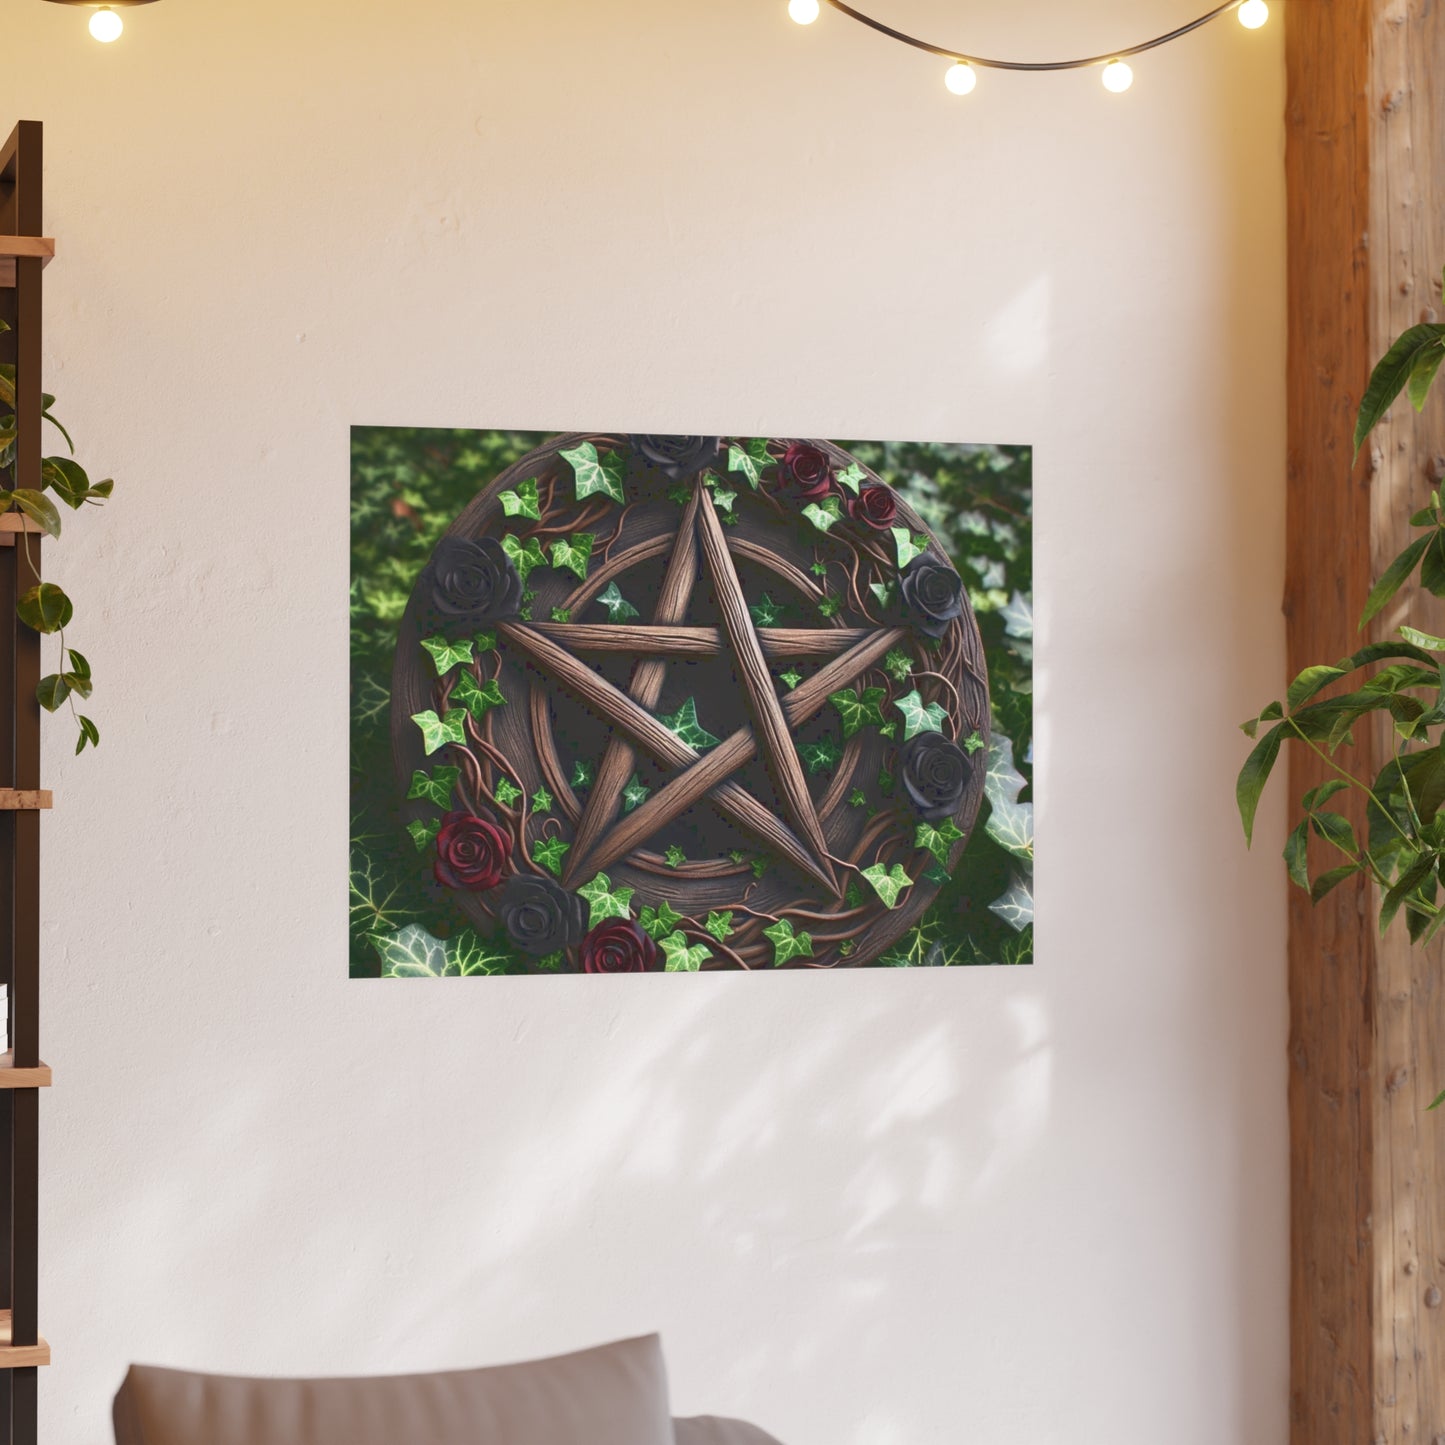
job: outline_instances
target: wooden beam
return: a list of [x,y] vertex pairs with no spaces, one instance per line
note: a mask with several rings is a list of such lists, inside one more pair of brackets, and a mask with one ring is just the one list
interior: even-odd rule
[[[1350,651],[1368,587],[1410,536],[1408,519],[1445,475],[1445,400],[1437,396],[1418,420],[1402,400],[1353,466],[1350,453],[1354,416],[1372,365],[1406,326],[1441,314],[1438,278],[1445,245],[1445,12],[1430,0],[1309,0],[1287,6],[1287,179],[1289,192],[1288,541],[1285,605],[1290,673]],[[1445,1119],[1425,1109],[1445,1080],[1445,944],[1412,951],[1401,923],[1379,940],[1373,888],[1362,883],[1343,886],[1316,907],[1296,888],[1290,900],[1291,1426],[1292,1445],[1437,1445],[1445,1436]],[[1385,638],[1404,620],[1437,632],[1445,618],[1438,601],[1411,593],[1378,618],[1371,635]],[[1350,766],[1372,777],[1390,747],[1387,735],[1360,729]],[[1324,764],[1299,747],[1290,758],[1291,796],[1324,780]]]

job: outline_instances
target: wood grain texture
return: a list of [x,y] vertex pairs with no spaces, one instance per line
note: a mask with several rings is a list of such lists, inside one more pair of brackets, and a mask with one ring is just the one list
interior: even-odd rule
[[0,1310],[0,1369],[8,1370],[48,1366],[51,1362],[51,1351],[48,1342],[38,1336],[33,1344],[13,1344],[13,1320],[11,1310]]
[[48,1087],[52,1085],[52,1071],[49,1065],[42,1062],[31,1068],[19,1068],[15,1066],[13,1051],[6,1050],[0,1057],[0,1090],[29,1088]]
[[47,810],[53,807],[53,793],[49,790],[0,788],[0,811],[24,811]]
[[[532,623],[535,630],[571,651],[585,653],[624,653],[667,658],[710,658],[721,654],[724,644],[721,627],[623,624]],[[840,655],[872,633],[866,628],[760,628],[756,630],[765,656],[771,661]]]
[[697,523],[698,539],[714,585],[718,606],[759,737],[759,746],[781,795],[784,810],[813,854],[836,897],[840,890],[828,862],[828,846],[808,788],[806,777],[754,628],[745,595],[710,495],[700,489]]
[[[1313,0],[1286,8],[1289,281],[1287,630],[1289,671],[1335,658],[1355,643],[1357,622],[1371,583],[1411,536],[1407,520],[1445,473],[1445,433],[1439,396],[1419,419],[1401,399],[1352,466],[1351,441],[1356,410],[1372,366],[1399,332],[1421,319],[1439,319],[1438,267],[1445,259],[1445,93],[1445,16],[1431,0]],[[1300,890],[1290,889],[1291,1438],[1295,1445],[1432,1445],[1445,1434],[1445,1124],[1424,1108],[1445,1081],[1445,1020],[1440,1007],[1445,944],[1412,951],[1400,922],[1381,941],[1373,922],[1378,904],[1371,885],[1352,882],[1314,906]],[[1437,633],[1445,620],[1440,603],[1409,589],[1375,621],[1372,639],[1390,637],[1403,620]],[[1349,766],[1372,777],[1391,749],[1387,731],[1360,729]],[[1325,780],[1324,764],[1301,747],[1290,754],[1291,798]]]

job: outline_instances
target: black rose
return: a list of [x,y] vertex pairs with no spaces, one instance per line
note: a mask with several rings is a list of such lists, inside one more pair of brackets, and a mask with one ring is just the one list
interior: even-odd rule
[[919,734],[904,744],[899,756],[899,775],[912,807],[921,819],[927,822],[938,822],[952,816],[961,804],[971,776],[972,764],[967,753],[940,733],[927,732]]
[[587,902],[548,878],[518,874],[508,881],[497,904],[497,912],[512,942],[519,950],[534,956],[548,955],[579,943],[586,932],[588,913]]
[[713,462],[718,455],[721,437],[680,436],[676,435],[631,435],[631,444],[635,452],[674,481],[681,480]]
[[515,617],[520,609],[522,585],[511,560],[498,542],[490,538],[475,540],[447,537],[437,545],[428,566],[433,610],[445,622],[468,626]]
[[932,637],[942,637],[949,623],[963,615],[963,582],[952,567],[925,553],[912,559],[902,573],[900,580],[901,593],[920,631]]

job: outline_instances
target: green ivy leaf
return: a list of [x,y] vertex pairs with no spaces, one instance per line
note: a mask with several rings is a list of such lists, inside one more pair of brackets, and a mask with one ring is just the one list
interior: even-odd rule
[[610,880],[606,874],[599,873],[589,883],[577,889],[579,896],[587,900],[590,906],[589,928],[594,928],[601,922],[610,918],[620,918],[625,919],[630,917],[630,902],[635,890],[631,888],[612,889]]
[[817,742],[798,744],[797,753],[811,775],[835,768],[842,758],[842,748],[834,739],[825,739]]
[[995,732],[990,742],[984,786],[985,795],[993,806],[1016,802],[1027,781],[1018,771],[1014,764],[1011,738]]
[[826,596],[817,605],[817,610],[824,618],[830,618],[838,614],[842,607],[842,598],[835,596]]
[[411,924],[387,936],[373,936],[372,941],[382,963],[382,978],[444,977],[446,970],[445,945],[418,924]]
[[924,706],[917,688],[898,700],[894,704],[904,718],[904,739],[908,740],[923,732],[930,731],[938,732],[942,730],[946,715],[941,705],[935,702]]
[[831,496],[818,503],[810,503],[802,508],[802,514],[809,519],[818,530],[826,534],[833,525],[841,520],[842,512],[839,498]]
[[991,801],[991,810],[986,826],[987,831],[1003,848],[1031,863],[1033,856],[1033,804],[1000,799]]
[[861,789],[855,788],[851,793],[847,801],[850,806],[855,807],[868,807],[868,799]]
[[442,635],[421,640],[421,645],[431,656],[439,679],[459,664],[471,664],[473,660],[473,643],[469,640],[456,643],[448,642]]
[[590,787],[595,778],[595,768],[593,764],[579,759],[574,764],[570,781],[574,789]]
[[689,946],[686,936],[680,932],[674,932],[659,940],[665,956],[664,972],[690,971],[699,971],[701,963],[712,957],[711,951],[703,944]]
[[532,859],[556,876],[561,877],[563,858],[572,846],[555,836],[533,843],[531,851]]
[[558,606],[551,608],[550,615],[552,621],[558,623],[568,623],[571,619],[571,613],[569,609]]
[[501,806],[509,808],[523,796],[522,790],[505,777],[500,776],[493,790],[493,797]]
[[988,906],[992,911],[1012,927],[1019,931],[1033,923],[1034,919],[1032,889],[1031,881],[1021,876],[1015,876],[1008,890]]
[[531,808],[534,813],[543,814],[550,812],[554,804],[553,795],[544,787],[540,787],[531,797]]
[[512,964],[512,957],[506,949],[483,940],[469,927],[446,942],[446,971],[449,976],[461,977],[496,976],[507,974]]
[[764,469],[774,462],[767,452],[765,439],[752,439],[745,448],[735,444],[729,446],[727,470],[742,474],[752,489],[758,490]]
[[883,666],[886,672],[896,681],[900,683],[907,681],[913,671],[913,660],[905,650],[896,647],[889,650],[884,659]]
[[577,533],[566,539],[557,538],[551,545],[551,560],[553,567],[570,569],[580,580],[585,580],[595,539],[594,534]]
[[741,850],[731,850],[728,855],[732,862],[740,865],[746,861],[747,855],[745,851]]
[[924,823],[918,825],[915,837],[915,847],[929,851],[940,865],[946,865],[953,845],[965,836],[951,819],[946,819],[939,825]]
[[713,490],[713,498],[716,508],[721,512],[731,514],[737,495],[736,491],[717,487]]
[[705,930],[721,943],[725,943],[735,930],[733,924],[734,912],[729,911],[710,911],[704,923]]
[[802,681],[802,674],[795,669],[792,669],[779,675],[779,680],[786,686],[789,691],[796,689]]
[[855,496],[859,494],[861,485],[866,478],[866,474],[857,463],[853,462],[845,469],[836,473],[836,481],[848,490]]
[[810,567],[810,572],[814,575],[821,578],[826,576],[827,572],[827,564],[820,560],[814,562]]
[[665,860],[668,866],[674,869],[681,867],[687,861],[686,855],[681,847],[675,844],[668,847],[664,855]]
[[675,715],[660,716],[658,720],[682,742],[699,751],[717,745],[720,740],[705,730],[699,723],[694,698],[688,697]]
[[693,489],[685,483],[678,483],[667,491],[668,499],[679,505],[685,506],[691,501],[693,494]]
[[749,611],[756,625],[765,628],[775,627],[783,616],[785,608],[782,604],[774,603],[769,594],[764,593],[760,601],[749,605]]
[[464,722],[466,715],[465,709],[455,708],[447,710],[441,718],[432,709],[411,716],[422,732],[425,753],[429,756],[448,744],[464,745],[466,741]]
[[893,864],[891,871],[880,863],[862,870],[862,877],[867,880],[884,903],[890,909],[895,908],[902,892],[913,886],[913,881],[899,863]]
[[879,731],[882,736],[890,740],[897,740],[898,722],[895,718],[880,726]]
[[970,756],[984,747],[985,745],[978,731],[976,729],[968,738],[963,741],[962,746]]
[[811,935],[806,932],[796,933],[791,919],[782,918],[777,923],[763,930],[763,934],[772,941],[774,948],[774,966],[778,967],[795,957],[814,957]]
[[504,705],[506,700],[501,691],[498,679],[489,679],[485,684],[479,683],[472,673],[462,673],[450,696],[480,722],[492,707]]
[[538,482],[534,477],[520,483],[516,489],[502,492],[499,498],[506,517],[520,516],[540,522]]
[[878,786],[885,795],[892,793],[895,781],[894,776],[888,769],[880,768],[877,778]]
[[532,537],[524,544],[515,536],[509,533],[502,537],[501,546],[514,565],[520,580],[525,584],[530,574],[535,568],[546,565],[546,559],[539,539]]
[[893,527],[891,532],[895,542],[898,566],[901,571],[915,558],[927,551],[927,538],[913,535],[907,528]]
[[874,582],[869,584],[869,589],[881,606],[886,609],[892,605],[896,594],[896,586],[892,583]]
[[861,698],[855,689],[849,688],[830,695],[828,700],[838,712],[842,722],[844,739],[849,739],[865,727],[872,725],[881,725],[884,721],[882,706],[887,696],[886,688],[878,687],[865,688]]
[[432,842],[440,831],[442,819],[434,818],[427,820],[414,820],[407,825],[407,830],[419,852],[424,851]]
[[575,477],[575,496],[578,502],[595,493],[601,493],[618,503],[626,503],[622,482],[624,464],[621,455],[610,451],[599,456],[595,444],[588,442],[570,450],[563,450],[561,454],[572,466]]
[[765,857],[759,857],[752,860],[750,867],[756,879],[761,879],[768,870],[769,864],[769,860]]
[[616,581],[612,581],[594,600],[607,611],[610,623],[620,623],[639,616],[639,611],[624,598]]
[[439,766],[429,775],[421,770],[414,771],[408,795],[408,799],[429,801],[444,811],[450,807],[452,795],[460,776],[460,766]]
[[850,910],[855,910],[861,907],[867,899],[860,882],[857,878],[850,878],[845,890],[845,905]]
[[17,601],[17,612],[22,622],[37,632],[53,633],[67,626],[73,617],[73,605],[62,589],[53,583],[45,582],[29,589]]
[[623,809],[624,813],[632,812],[645,801],[650,794],[650,790],[635,773],[624,788],[622,794]]
[[497,634],[491,630],[478,633],[475,638],[478,657],[497,649]]
[[666,935],[671,934],[684,917],[670,906],[665,899],[657,907],[644,906],[639,913],[639,921],[643,929],[656,941],[661,941]]

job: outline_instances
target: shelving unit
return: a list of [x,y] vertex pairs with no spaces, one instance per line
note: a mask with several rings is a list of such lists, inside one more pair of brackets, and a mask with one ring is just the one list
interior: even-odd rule
[[[35,691],[41,675],[40,636],[17,620],[15,600],[40,578],[41,537],[35,524],[16,514],[0,515],[0,981],[8,985],[10,1050],[0,1057],[0,1445],[37,1445],[37,1368],[50,1363],[50,1347],[38,1334],[38,1091],[51,1083],[51,1071],[39,1058],[40,813],[52,805],[51,794],[40,787],[40,710]],[[0,362],[15,366],[16,487],[40,489],[42,392],[41,379],[42,270],[54,254],[54,241],[42,236],[42,127],[36,122],[21,122],[0,150],[0,315],[11,329],[0,333]]]

